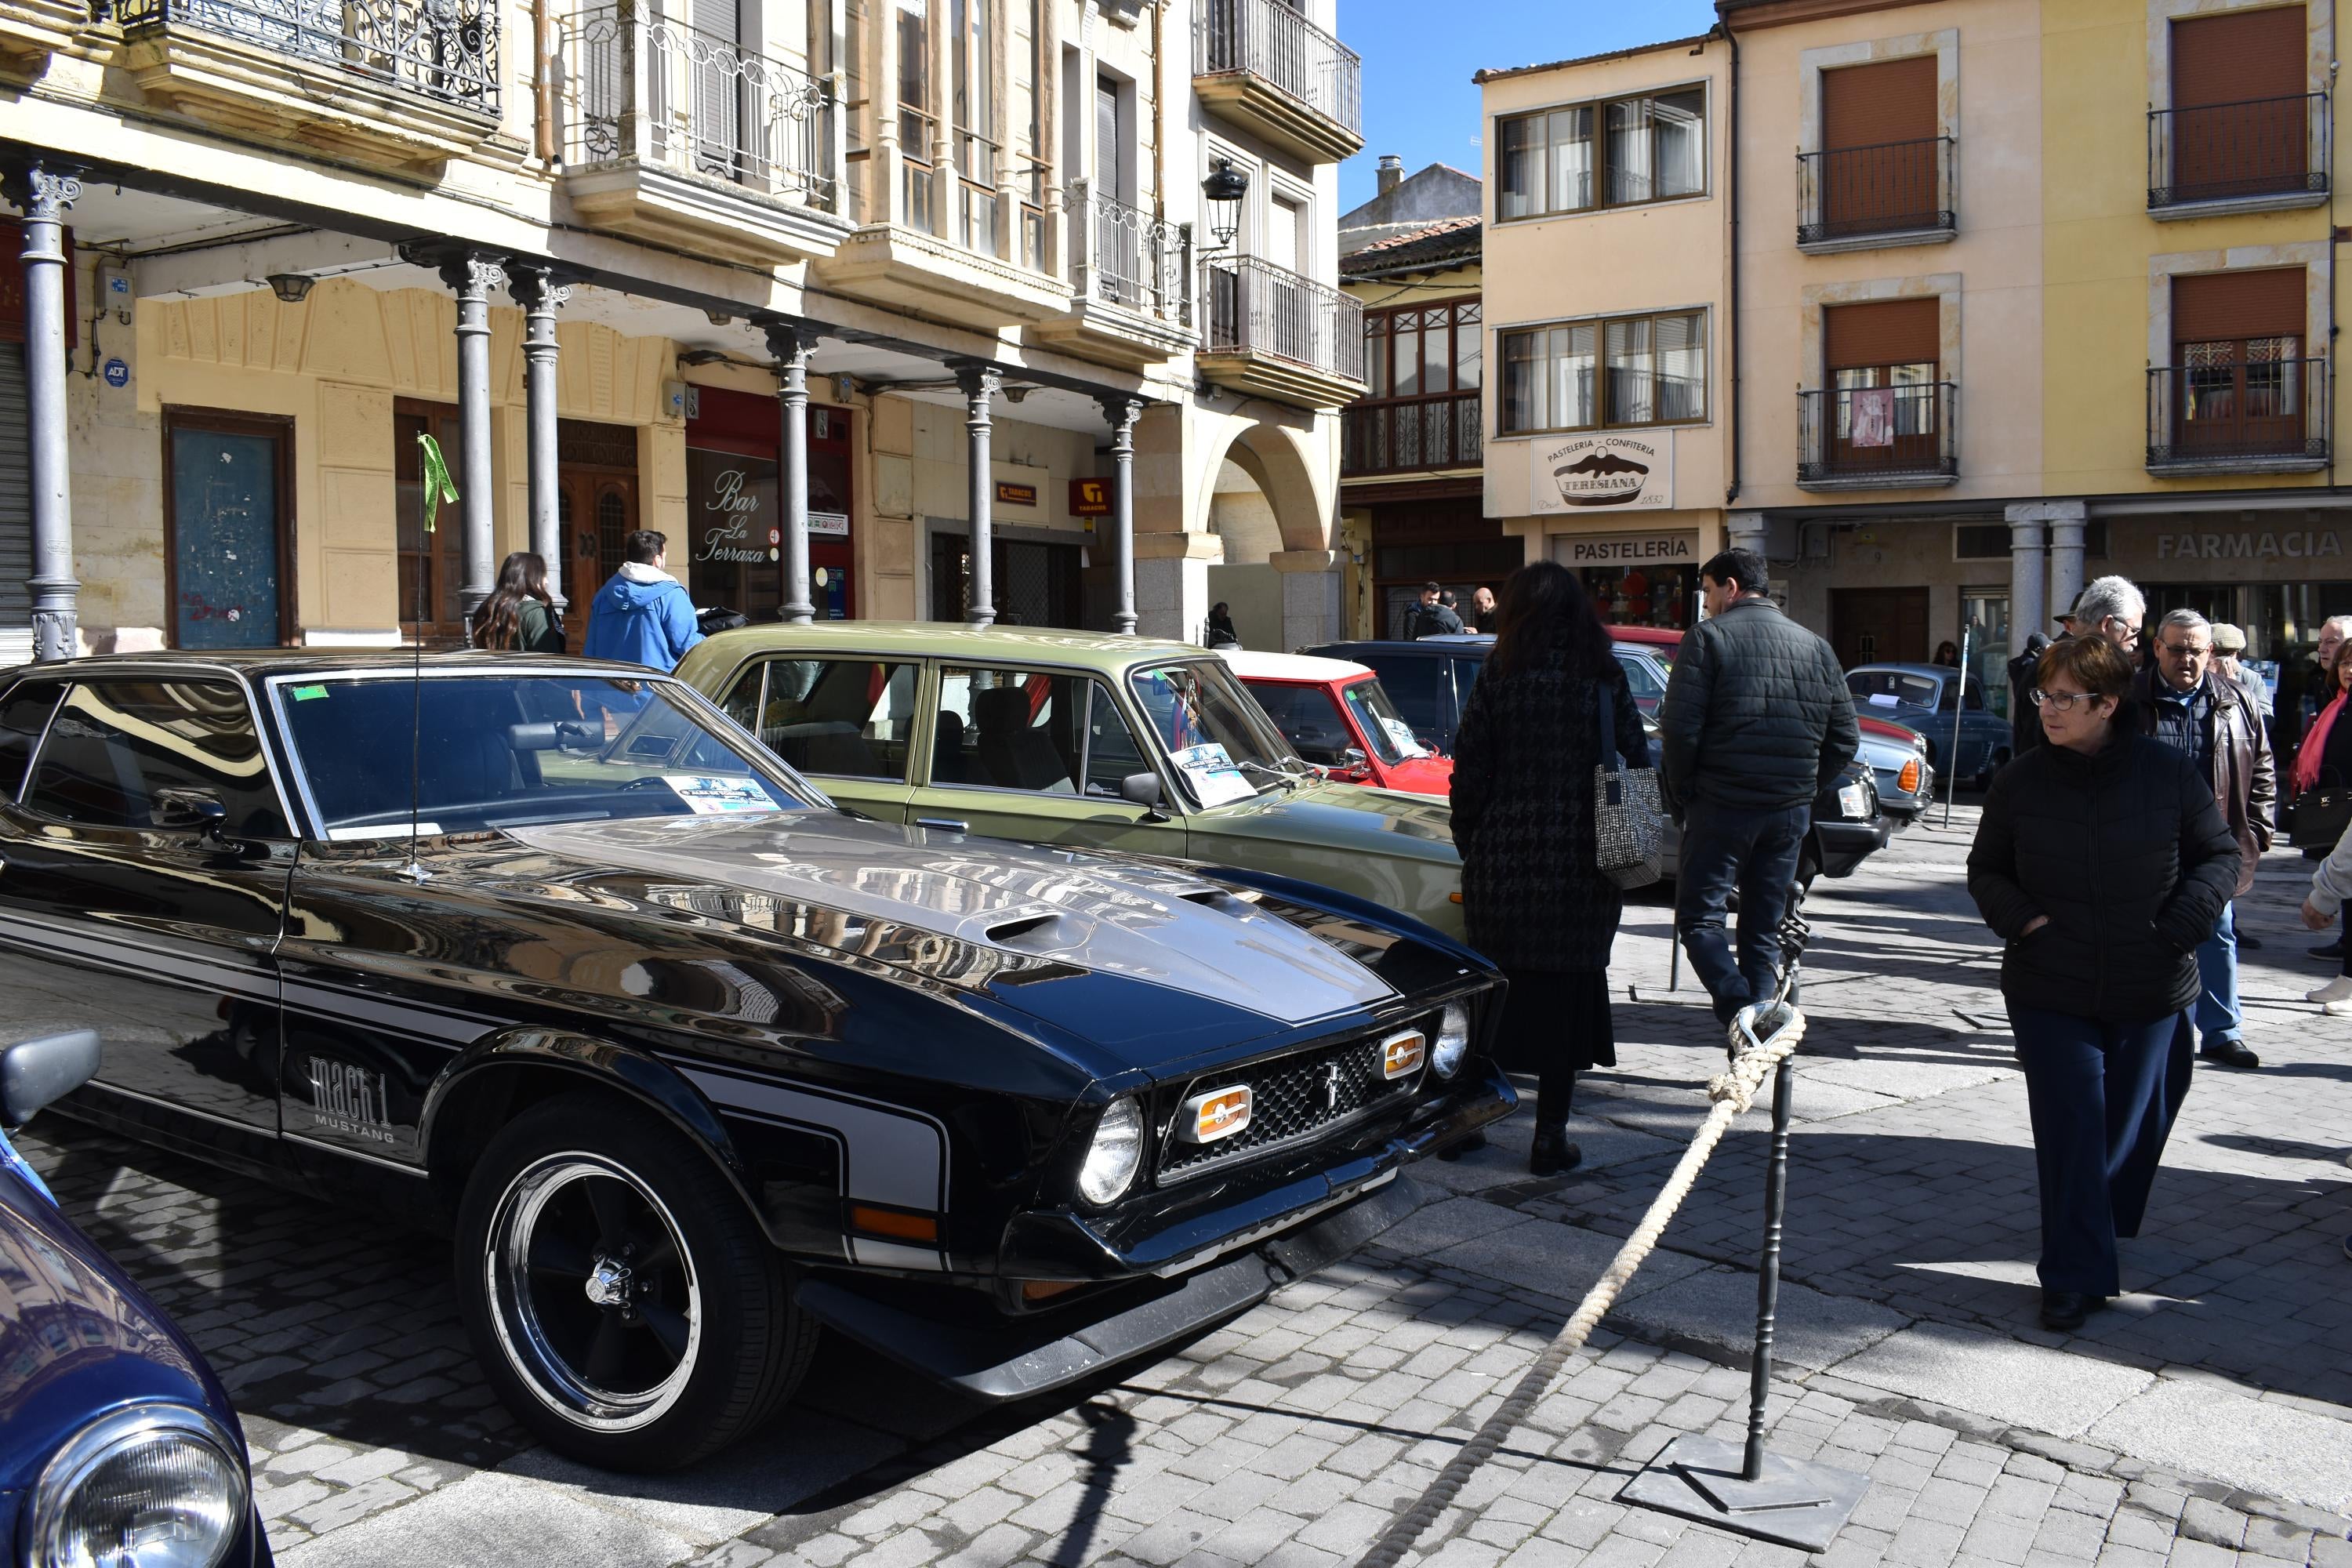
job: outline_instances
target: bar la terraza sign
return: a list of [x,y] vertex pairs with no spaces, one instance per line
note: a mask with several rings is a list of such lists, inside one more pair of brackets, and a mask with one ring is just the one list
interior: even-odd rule
[[1669,510],[1673,507],[1673,438],[1670,431],[1652,436],[1605,434],[1576,437],[1530,445],[1530,510],[1537,513]]

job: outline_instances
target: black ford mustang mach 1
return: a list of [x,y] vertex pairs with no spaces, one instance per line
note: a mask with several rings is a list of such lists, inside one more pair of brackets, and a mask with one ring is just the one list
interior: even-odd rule
[[479,1356],[506,1401],[551,1445],[609,1468],[684,1465],[748,1430],[790,1398],[821,1323],[983,1398],[1055,1388],[1223,1318],[1373,1236],[1409,1206],[1401,1168],[1509,1111],[1513,1094],[1485,1050],[1502,992],[1489,964],[1429,929],[1339,894],[1276,879],[976,839],[845,814],[685,686],[632,668],[552,658],[307,655],[276,652],[83,658],[0,677],[0,988],[24,1026],[94,1025],[105,1037],[102,1076],[59,1109],[111,1129],[282,1182],[367,1197],[454,1233],[457,1288]]

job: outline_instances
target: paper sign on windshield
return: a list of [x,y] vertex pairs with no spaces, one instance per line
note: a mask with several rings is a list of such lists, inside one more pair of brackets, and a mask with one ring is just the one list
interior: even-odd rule
[[1398,718],[1383,718],[1381,724],[1393,743],[1397,745],[1403,756],[1410,758],[1423,757],[1430,754],[1418,742],[1408,723]]
[[1171,758],[1188,780],[1203,806],[1213,806],[1254,795],[1255,789],[1234,763],[1223,744],[1212,742],[1172,752]]
[[665,783],[695,816],[776,811],[777,805],[757,780],[747,777],[721,777],[693,775],[662,775]]
[[1890,693],[1879,692],[1869,695],[1868,702],[1874,706],[1893,708],[1900,705],[1898,698]]

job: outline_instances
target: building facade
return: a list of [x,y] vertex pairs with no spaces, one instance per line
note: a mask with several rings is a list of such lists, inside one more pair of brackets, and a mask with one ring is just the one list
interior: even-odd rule
[[[2319,622],[2352,606],[2335,385],[2335,22],[2333,0],[1939,0],[1905,5],[1720,0],[1712,33],[1604,58],[1483,75],[1490,160],[1486,293],[1495,361],[1486,479],[1487,513],[1538,551],[1580,565],[1614,615],[1673,615],[1672,565],[1728,540],[1764,550],[1784,603],[1853,662],[1927,659],[1964,641],[1990,706],[2006,709],[2005,658],[2101,572],[2133,576],[2158,610],[2186,604],[2247,629],[2252,657],[2282,683],[2282,727],[2294,729]],[[1619,555],[1647,593],[1608,586]]]
[[[253,0],[0,0],[0,156],[28,255],[19,288],[0,290],[0,639],[49,650],[456,639],[505,551],[538,549],[575,602],[610,574],[631,529],[658,528],[695,599],[753,614],[993,619],[1197,637],[1214,568],[1257,574],[1294,643],[1339,630],[1339,409],[1360,391],[1357,308],[1336,289],[1337,162],[1360,145],[1360,69],[1321,0],[775,0],[674,17],[646,5],[404,1],[314,18]],[[428,533],[417,435],[439,440],[461,498]],[[1261,528],[1223,531],[1220,494],[1244,491]]]

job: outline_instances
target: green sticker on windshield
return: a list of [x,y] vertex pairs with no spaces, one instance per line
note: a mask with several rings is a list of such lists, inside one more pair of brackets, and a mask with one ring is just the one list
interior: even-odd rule
[[325,698],[328,694],[328,688],[323,685],[295,686],[289,689],[293,699],[297,701]]

